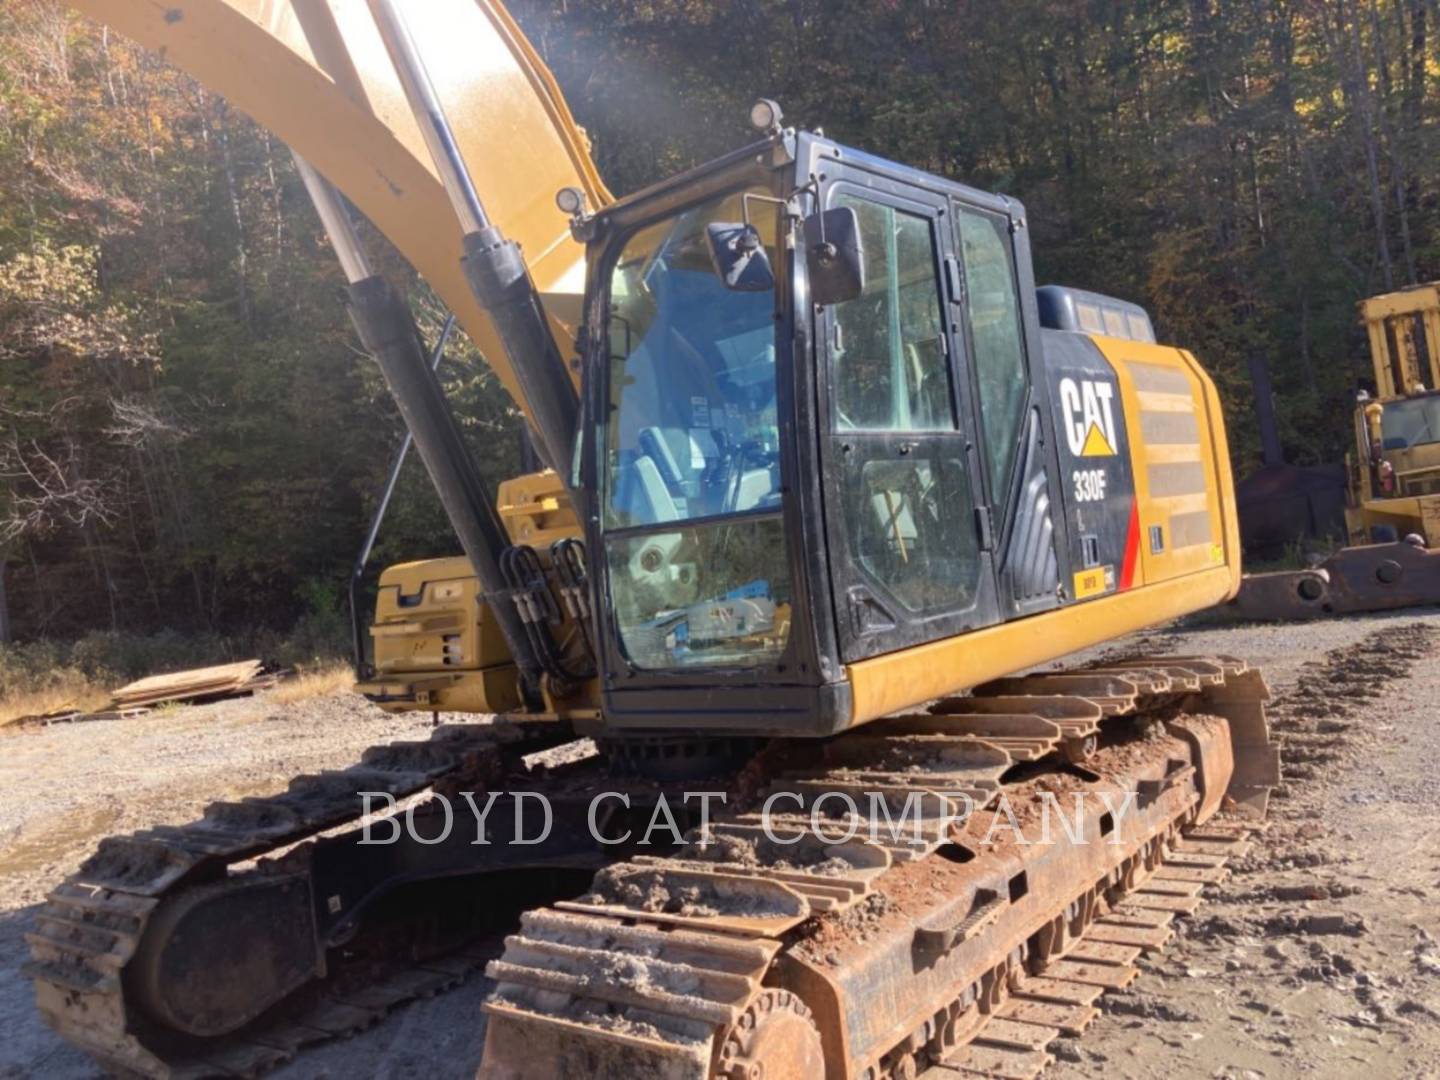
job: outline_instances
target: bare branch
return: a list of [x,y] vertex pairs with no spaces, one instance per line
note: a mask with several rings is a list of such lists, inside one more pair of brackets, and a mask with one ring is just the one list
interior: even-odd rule
[[163,412],[156,404],[144,401],[134,396],[113,397],[108,401],[115,423],[103,429],[105,435],[123,445],[137,449],[147,449],[155,446],[172,445],[188,439],[194,435],[194,429],[187,426],[176,417]]

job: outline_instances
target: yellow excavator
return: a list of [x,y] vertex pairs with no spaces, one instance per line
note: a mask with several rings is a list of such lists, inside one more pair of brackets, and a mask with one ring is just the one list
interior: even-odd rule
[[1376,393],[1360,392],[1353,415],[1354,448],[1346,456],[1347,481],[1345,519],[1348,545],[1310,569],[1246,575],[1239,595],[1225,607],[1230,616],[1263,619],[1301,619],[1440,603],[1440,284],[1427,284],[1365,299],[1358,307],[1370,347]]
[[[605,189],[555,83],[498,0],[76,0],[76,6],[164,56],[287,140],[347,278],[355,329],[383,372],[464,554],[386,569],[358,691],[384,709],[478,714],[422,740],[374,747],[349,769],[296,778],[285,793],[214,803],[197,822],[107,839],[37,914],[28,969],[44,1019],[110,1069],[153,1076],[252,1076],[489,964],[484,1077],[888,1078],[1037,1075],[1055,1038],[1084,1031],[1104,990],[1125,986],[1246,842],[1279,775],[1260,674],[1236,658],[1163,656],[1036,670],[1066,655],[1228,599],[1239,588],[1240,556],[1227,445],[1215,386],[1189,351],[1159,344],[1142,308],[1076,288],[1034,287],[1024,206],[787,126],[773,101],[756,103],[751,141],[715,161],[618,200]],[[523,410],[543,470],[515,478],[479,476],[401,294],[372,270],[351,213],[365,215],[435,288]],[[506,932],[498,959],[474,944]]]

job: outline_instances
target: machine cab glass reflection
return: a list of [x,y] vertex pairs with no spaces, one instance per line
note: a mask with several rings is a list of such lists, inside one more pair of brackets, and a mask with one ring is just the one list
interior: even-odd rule
[[776,391],[776,288],[738,290],[727,287],[711,257],[707,226],[749,220],[755,227],[772,266],[777,266],[777,207],[733,192],[643,227],[626,238],[607,273],[609,290],[607,415],[604,419],[601,514],[615,615],[623,648],[633,666],[646,669],[759,665],[779,657],[789,631],[790,586],[783,528]]
[[1398,401],[1385,402],[1382,417],[1383,446],[1384,450],[1399,450],[1440,442],[1440,394],[1431,394]]

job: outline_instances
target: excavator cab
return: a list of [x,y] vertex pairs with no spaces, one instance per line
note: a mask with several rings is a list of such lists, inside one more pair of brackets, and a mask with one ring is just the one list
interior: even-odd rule
[[[853,700],[848,667],[1059,606],[1074,575],[1067,535],[1049,511],[1062,501],[1034,285],[1021,205],[837,145],[820,135],[784,130],[702,168],[574,219],[574,234],[587,242],[588,286],[583,331],[584,415],[572,489],[590,502],[584,514],[593,577],[603,711],[608,729],[697,728],[723,734],[824,735],[873,718]],[[1096,566],[1124,562],[1130,503],[1120,476],[1108,496],[1123,504],[1116,520],[1100,514],[1085,544]],[[1115,440],[1119,401],[1094,405],[1098,440]]]

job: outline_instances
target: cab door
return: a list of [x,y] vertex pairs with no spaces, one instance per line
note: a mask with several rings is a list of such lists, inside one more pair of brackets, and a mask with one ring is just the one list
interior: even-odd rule
[[1016,205],[975,191],[952,199],[949,225],[960,263],[963,320],[977,409],[976,440],[981,448],[995,540],[998,593],[1004,619],[1052,609],[1060,604],[1060,570],[1070,543],[1065,519],[1053,426],[1046,407],[1049,397],[1048,363],[1042,350],[1022,211]]
[[839,642],[843,661],[851,662],[994,624],[999,619],[984,475],[975,439],[976,417],[961,322],[961,280],[944,196],[851,167],[832,171],[824,195],[826,208],[851,207],[857,212],[865,254],[866,284],[861,296],[817,312],[817,354],[822,368],[820,414],[826,527]]

